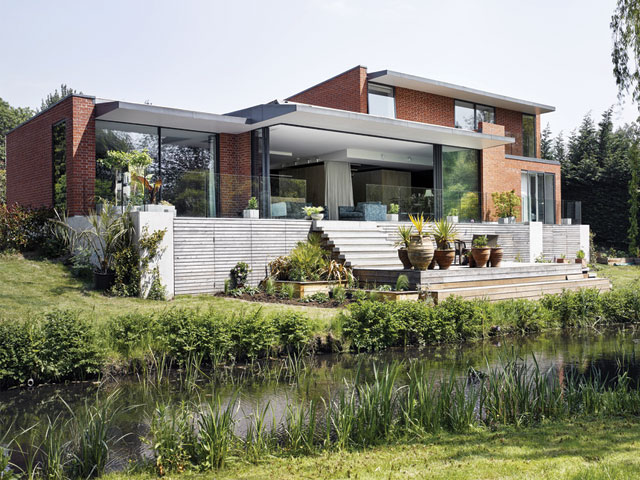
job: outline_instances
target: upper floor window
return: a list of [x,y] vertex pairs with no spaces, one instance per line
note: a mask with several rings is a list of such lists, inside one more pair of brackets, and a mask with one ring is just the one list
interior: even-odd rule
[[368,85],[368,110],[369,114],[388,117],[395,118],[395,96],[393,87],[370,83]]
[[473,130],[477,129],[480,122],[495,123],[495,109],[494,107],[456,100],[455,103],[455,127],[458,128]]
[[535,115],[523,114],[522,119],[522,155],[526,157],[536,157],[536,142],[535,119]]

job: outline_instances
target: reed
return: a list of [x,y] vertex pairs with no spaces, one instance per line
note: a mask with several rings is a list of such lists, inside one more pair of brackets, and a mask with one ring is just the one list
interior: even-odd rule
[[[247,417],[248,422],[244,442],[244,452],[250,462],[257,463],[259,459],[270,452],[274,445],[274,432],[276,432],[276,420],[271,408],[270,402],[267,402],[262,408],[256,406],[255,411]],[[270,411],[272,422],[270,427],[267,419]]]
[[217,395],[209,401],[204,403],[203,409],[199,413],[197,441],[195,450],[197,463],[202,469],[219,469],[223,467],[231,445],[234,440],[234,412],[236,408],[238,396],[237,392],[229,398],[227,405],[223,407],[221,397]]

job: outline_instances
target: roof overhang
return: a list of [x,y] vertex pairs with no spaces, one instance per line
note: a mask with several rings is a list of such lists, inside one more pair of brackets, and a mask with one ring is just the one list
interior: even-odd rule
[[531,114],[541,114],[555,111],[555,107],[487,92],[462,86],[388,70],[368,73],[368,80],[372,82],[397,87],[420,91],[453,98]]
[[[359,113],[295,103],[285,103],[283,104],[272,104],[267,118],[261,118],[254,112],[248,116],[254,120],[252,128],[265,127],[278,124],[283,124],[337,131],[365,135],[417,142],[477,149],[484,149],[514,143],[515,139],[511,137],[492,135],[466,130]],[[282,107],[281,114],[275,115],[276,107]]]
[[237,116],[223,115],[150,105],[116,101],[107,101],[96,104],[96,119],[101,120],[163,127],[208,132],[237,134],[252,130],[246,118]]

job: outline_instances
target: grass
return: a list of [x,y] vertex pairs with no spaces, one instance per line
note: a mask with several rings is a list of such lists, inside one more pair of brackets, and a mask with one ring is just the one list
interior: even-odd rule
[[5,255],[0,258],[0,318],[24,319],[57,308],[63,309],[70,308],[81,311],[99,321],[120,314],[134,311],[145,312],[162,310],[169,307],[202,308],[214,308],[223,312],[230,312],[256,308],[258,304],[266,313],[283,310],[303,312],[312,318],[318,320],[317,325],[327,326],[336,315],[336,310],[305,306],[249,303],[245,301],[204,295],[194,296],[179,296],[169,302],[161,302],[130,298],[109,297],[92,290],[84,283],[71,275],[66,267],[61,264],[43,260],[28,260],[18,255]]
[[[547,424],[522,430],[506,427],[493,431],[482,429],[463,434],[443,433],[426,438],[423,443],[402,443],[360,451],[324,453],[316,456],[288,457],[268,457],[256,465],[238,462],[230,463],[227,468],[215,473],[172,475],[165,478],[200,479],[252,479],[275,478],[283,480],[308,478],[321,479],[404,479],[421,478],[458,480],[473,479],[594,479],[637,479],[640,473],[640,418],[593,418]],[[156,478],[150,474],[123,474],[107,475],[110,480],[132,479],[141,480]]]
[[630,286],[640,280],[640,265],[620,266],[615,266],[598,264],[595,269],[598,276],[605,277],[610,279],[614,288],[618,288]]

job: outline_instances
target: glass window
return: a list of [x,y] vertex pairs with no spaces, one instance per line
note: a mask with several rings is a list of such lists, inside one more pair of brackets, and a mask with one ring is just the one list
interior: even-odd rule
[[[158,147],[159,143],[157,127],[102,121],[96,121],[96,169],[95,196],[98,204],[101,198],[119,204],[130,203],[134,205],[142,205],[145,200],[145,192],[140,182],[131,182],[130,173],[148,176],[150,180],[154,181],[160,176],[160,166],[158,162]],[[143,172],[129,172],[129,175],[111,170],[101,163],[101,159],[105,158],[107,152],[111,150],[128,152],[136,150],[141,151],[146,149],[154,162]]]
[[461,221],[481,220],[480,211],[479,180],[479,161],[478,150],[442,146],[442,183],[443,187],[442,194],[443,210],[445,215],[454,215],[456,210]]
[[536,157],[536,143],[535,138],[536,134],[535,129],[535,118],[533,115],[523,114],[522,121],[523,128],[522,139],[522,155],[526,157]]
[[526,222],[530,221],[551,224],[555,224],[555,175],[551,173],[523,171],[521,184],[522,208],[522,221]]
[[163,128],[161,134],[162,198],[176,207],[176,214],[180,216],[201,217],[216,217],[216,190],[217,184],[216,167],[216,134]]
[[455,103],[455,127],[458,128],[473,130],[477,129],[480,122],[495,123],[495,109],[494,107],[456,100]]
[[495,111],[494,107],[487,106],[481,105],[476,105],[476,129],[480,122],[495,123]]
[[392,87],[370,83],[368,85],[368,108],[369,114],[388,117],[395,118],[395,100],[393,87]]
[[455,100],[455,127],[460,128],[472,130],[475,129],[475,121],[474,104]]
[[62,122],[55,124],[52,128],[53,162],[54,207],[58,212],[62,213],[66,212],[66,124],[63,120]]

